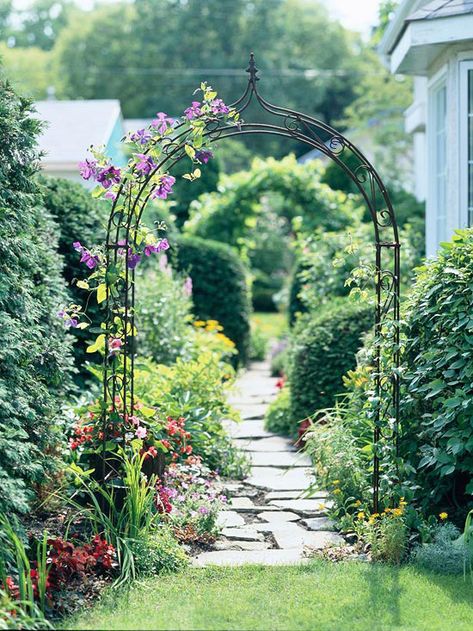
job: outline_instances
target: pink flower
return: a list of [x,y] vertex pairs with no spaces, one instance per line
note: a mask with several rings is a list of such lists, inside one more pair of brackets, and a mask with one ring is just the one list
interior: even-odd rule
[[136,430],[135,434],[137,438],[142,439],[146,438],[147,434],[147,430],[146,428],[142,426],[138,426]]
[[190,107],[187,108],[184,112],[184,113],[188,120],[191,120],[200,116],[201,116],[202,112],[200,108],[201,104],[201,103],[197,101],[193,101]]
[[109,347],[110,353],[114,353],[119,351],[121,349],[122,345],[123,344],[121,339],[119,338],[112,338],[109,342]]

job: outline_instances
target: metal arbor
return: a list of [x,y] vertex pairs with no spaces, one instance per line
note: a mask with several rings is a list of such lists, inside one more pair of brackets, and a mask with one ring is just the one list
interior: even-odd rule
[[[394,212],[387,190],[376,170],[359,149],[340,133],[323,122],[305,114],[269,103],[261,95],[257,86],[259,80],[257,67],[252,52],[247,70],[248,82],[243,95],[231,105],[239,112],[244,112],[253,100],[275,120],[270,123],[242,122],[235,126],[217,118],[205,126],[204,137],[208,143],[230,137],[251,134],[277,135],[298,141],[325,154],[342,169],[356,186],[362,196],[369,211],[374,231],[375,308],[374,319],[375,328],[373,420],[373,511],[378,512],[380,483],[380,456],[386,449],[397,454],[399,414],[399,363],[400,241]],[[125,415],[132,414],[134,399],[135,271],[127,267],[125,278],[119,291],[110,292],[107,286],[106,307],[106,325],[120,319],[123,332],[123,362],[119,371],[114,370],[105,352],[103,385],[104,409],[108,407],[114,413]],[[143,192],[121,204],[114,202],[108,222],[106,245],[106,266],[109,271],[116,265],[120,250],[136,232],[150,195]],[[177,125],[171,141],[167,144],[159,168],[164,168],[169,172],[185,155],[185,132]]]

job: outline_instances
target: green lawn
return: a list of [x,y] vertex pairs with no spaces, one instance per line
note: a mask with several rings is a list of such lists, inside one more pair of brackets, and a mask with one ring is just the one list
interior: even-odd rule
[[251,321],[255,323],[264,335],[269,339],[277,339],[287,331],[287,313],[271,312],[256,312],[251,315]]
[[315,561],[307,566],[266,568],[260,567],[194,569],[180,574],[142,581],[127,592],[108,596],[103,603],[64,624],[63,629],[124,629],[211,630],[277,630],[346,631],[415,630],[470,631],[473,627],[473,587],[469,579],[465,582],[462,577],[443,577],[422,572],[410,567],[397,568],[351,562],[342,564]]

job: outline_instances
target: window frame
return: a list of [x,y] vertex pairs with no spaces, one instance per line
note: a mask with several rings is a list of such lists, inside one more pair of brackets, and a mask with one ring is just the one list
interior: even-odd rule
[[[473,81],[473,59],[463,59],[459,61],[459,73],[458,71],[459,83],[458,89],[459,97],[459,175],[459,191],[460,195],[459,204],[459,218],[461,228],[473,226],[473,209],[469,212],[469,140],[469,116],[473,116],[473,106],[471,114],[469,114],[469,80]],[[473,155],[470,160],[473,161]],[[469,73],[472,73],[470,78]]]

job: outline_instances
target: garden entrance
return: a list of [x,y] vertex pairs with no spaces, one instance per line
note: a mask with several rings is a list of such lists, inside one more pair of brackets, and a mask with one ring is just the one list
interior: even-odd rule
[[[251,54],[248,69],[248,81],[244,94],[229,108],[204,83],[201,87],[204,93],[204,102],[212,104],[205,116],[198,101],[185,111],[188,120],[175,125],[162,113],[158,114],[157,124],[163,126],[159,162],[153,160],[148,146],[141,155],[140,176],[131,187],[125,179],[111,196],[113,203],[108,224],[106,247],[106,278],[101,297],[106,303],[106,327],[103,380],[104,410],[109,408],[111,412],[104,413],[102,439],[104,456],[107,451],[107,442],[111,418],[127,418],[133,415],[135,397],[134,388],[135,339],[135,267],[140,258],[136,247],[147,242],[141,226],[141,219],[148,201],[153,197],[165,198],[173,184],[172,168],[186,156],[199,165],[209,160],[203,145],[231,137],[252,134],[275,135],[298,141],[328,157],[350,178],[363,198],[372,221],[374,253],[371,277],[374,296],[373,313],[375,336],[374,380],[375,392],[371,399],[373,423],[373,509],[377,513],[380,493],[380,455],[397,452],[399,411],[399,336],[400,244],[395,215],[388,193],[378,173],[361,151],[339,132],[313,117],[269,103],[260,93],[258,83],[260,79],[253,54]],[[251,103],[257,103],[274,121],[265,123],[246,121],[240,117]],[[118,274],[120,257],[125,258],[124,274]],[[110,348],[110,340],[120,339],[119,348]],[[201,170],[197,168],[186,178],[191,179],[199,176]],[[156,174],[162,174],[160,178],[156,184]],[[187,122],[193,121],[191,131]]]

